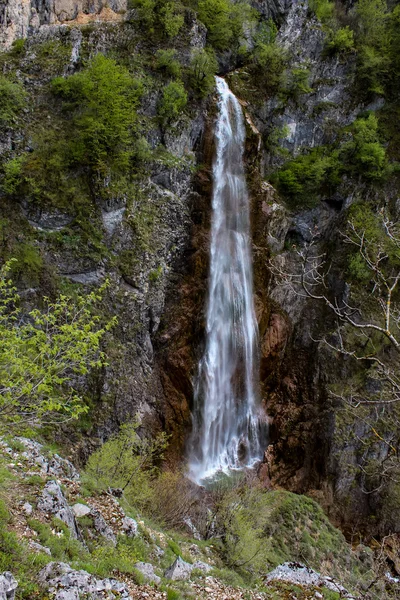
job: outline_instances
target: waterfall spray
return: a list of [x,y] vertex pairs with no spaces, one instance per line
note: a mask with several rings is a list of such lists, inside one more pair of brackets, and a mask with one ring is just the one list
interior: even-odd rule
[[190,443],[189,465],[191,478],[198,482],[211,477],[220,471],[226,472],[252,465],[262,457],[265,439],[265,420],[262,415],[258,395],[258,375],[259,367],[258,344],[258,329],[254,311],[249,210],[249,203],[243,161],[245,128],[242,110],[237,98],[233,95],[224,79],[217,77],[216,82],[219,97],[218,114],[215,133],[216,153],[213,165],[213,185],[209,288],[206,321],[205,351],[199,365],[199,370],[194,396],[193,431]]

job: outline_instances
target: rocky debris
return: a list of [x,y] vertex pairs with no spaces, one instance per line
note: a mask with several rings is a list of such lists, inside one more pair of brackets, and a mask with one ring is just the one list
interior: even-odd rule
[[128,587],[126,584],[114,579],[108,578],[101,580],[83,570],[77,571],[71,568],[68,564],[52,562],[39,572],[39,583],[49,592],[55,594],[52,600],[78,600],[83,597],[89,600],[98,600],[102,598],[112,600],[118,597],[120,599],[126,599],[130,598]]
[[102,515],[99,511],[95,509],[91,509],[91,515],[93,518],[93,522],[95,530],[102,536],[115,546],[117,545],[117,540],[115,535],[111,527],[107,523]]
[[147,582],[153,583],[157,584],[157,585],[161,583],[161,578],[155,574],[153,565],[149,563],[139,562],[134,565],[135,569],[141,573],[144,577]]
[[345,588],[330,577],[324,576],[310,568],[296,562],[287,562],[277,567],[266,576],[266,582],[279,581],[307,587],[325,587],[344,596],[348,599],[353,598]]
[[10,572],[6,571],[0,575],[0,600],[14,600],[15,596],[15,591],[18,586],[18,582]]
[[49,548],[42,545],[36,542],[31,540],[32,541],[29,541],[28,545],[31,550],[35,552],[42,552],[48,554],[50,557],[51,555],[51,551]]
[[122,529],[125,534],[129,537],[136,537],[138,534],[138,526],[137,522],[133,519],[127,516],[123,518],[122,523]]
[[210,576],[205,578],[204,583],[195,583],[191,586],[195,593],[196,599],[219,600],[267,600],[271,599],[271,594],[247,589],[245,590],[241,590],[224,584],[220,581]]
[[76,503],[76,504],[72,506],[72,510],[76,518],[80,518],[89,515],[91,512],[91,508],[88,506],[80,503]]
[[73,511],[68,504],[62,491],[59,485],[56,481],[50,481],[44,487],[41,498],[39,499],[37,507],[41,512],[52,515],[65,523],[68,527],[73,538],[80,539],[80,535],[76,523]]
[[53,476],[59,478],[65,478],[74,481],[79,481],[79,473],[72,463],[56,454],[50,456],[46,456],[46,451],[43,445],[35,441],[22,437],[17,437],[15,441],[24,446],[24,450],[20,451],[13,451],[2,438],[0,444],[6,453],[11,455],[18,454],[28,462],[29,466],[35,466],[40,468],[40,474],[44,476]]
[[175,561],[165,572],[165,577],[172,580],[177,581],[184,581],[190,579],[191,573],[193,569],[193,565],[186,562],[179,556]]

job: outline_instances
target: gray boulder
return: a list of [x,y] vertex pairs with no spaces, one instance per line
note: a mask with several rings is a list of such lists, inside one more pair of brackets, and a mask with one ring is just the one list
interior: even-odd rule
[[153,565],[149,563],[139,562],[134,565],[135,569],[141,573],[144,577],[147,582],[152,583],[158,584],[161,582],[161,578],[159,577],[155,574]]
[[110,526],[106,522],[100,512],[96,509],[92,508],[90,513],[93,518],[93,522],[95,530],[108,541],[114,546],[116,546],[117,542],[116,536]]
[[190,579],[191,573],[193,569],[193,565],[186,562],[179,556],[175,561],[165,572],[165,577],[172,580],[177,581],[184,581]]
[[42,552],[48,554],[50,557],[51,555],[51,551],[49,548],[42,545],[34,541],[30,541],[28,545],[31,550],[35,552]]
[[43,588],[47,590],[50,594],[54,594],[53,600],[79,600],[84,597],[88,600],[98,600],[100,597],[108,600],[113,600],[117,597],[121,599],[130,599],[128,587],[123,583],[114,579],[99,579],[83,570],[77,571],[71,568],[68,564],[52,562],[39,572],[39,581]]
[[136,537],[138,534],[138,526],[137,522],[133,519],[129,517],[125,516],[122,521],[122,529],[127,536],[130,537]]
[[80,539],[80,535],[76,523],[73,511],[68,504],[60,487],[56,481],[50,481],[45,486],[38,502],[37,508],[44,513],[50,514],[64,522],[68,527],[73,538]]
[[15,596],[15,591],[18,586],[18,582],[10,572],[6,571],[0,575],[0,600],[14,600]]

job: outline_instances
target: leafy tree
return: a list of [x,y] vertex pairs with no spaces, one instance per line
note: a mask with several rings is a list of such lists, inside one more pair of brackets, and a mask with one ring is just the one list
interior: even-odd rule
[[11,125],[16,119],[21,110],[26,106],[26,93],[22,84],[10,81],[6,76],[0,74],[0,127],[2,126]]
[[190,83],[193,89],[201,96],[206,96],[214,88],[215,82],[214,76],[218,69],[218,65],[214,51],[210,48],[205,49],[195,49],[192,54],[189,73]]
[[262,88],[263,93],[266,91],[272,93],[277,91],[283,84],[283,74],[287,61],[287,53],[276,42],[277,28],[271,18],[267,22],[262,24],[258,33],[255,37],[255,44],[251,59],[251,63],[250,68],[255,82],[258,87]]
[[208,38],[211,44],[218,50],[224,50],[229,46],[233,34],[230,21],[230,5],[229,0],[200,0],[198,6],[198,12],[200,20],[204,23],[208,31]]
[[118,65],[114,60],[98,53],[86,69],[67,78],[57,78],[52,81],[52,91],[64,101],[64,109],[72,114],[72,123],[74,134],[71,144],[71,157],[74,162],[90,166],[101,172],[105,172],[107,163],[112,159],[123,167],[129,159],[128,147],[130,140],[130,133],[136,121],[136,110],[142,91],[142,86],[137,80],[133,79],[126,68]]
[[137,419],[132,423],[122,425],[119,432],[111,437],[102,447],[90,456],[85,471],[86,482],[89,487],[93,486],[99,489],[106,489],[111,486],[122,489],[127,499],[134,503],[138,508],[142,508],[151,498],[151,482],[158,472],[156,462],[161,459],[167,444],[167,437],[164,432],[152,439],[140,436],[138,432],[139,423]]
[[100,317],[94,312],[104,287],[99,292],[77,297],[73,302],[66,295],[60,295],[54,303],[44,297],[44,310],[34,309],[24,316],[19,306],[20,298],[9,277],[9,271],[14,261],[10,261],[0,268],[0,336],[2,341],[0,349],[0,422],[2,428],[31,424],[37,425],[74,419],[87,410],[79,386],[79,378],[88,373],[90,369],[104,364],[105,356],[100,347],[104,335],[116,323],[114,318],[102,326]]
[[178,34],[182,27],[184,23],[183,6],[176,2],[167,2],[161,5],[159,11],[160,21],[166,34],[168,38],[174,38]]
[[347,26],[336,30],[330,30],[328,34],[328,39],[326,45],[326,52],[329,54],[343,54],[348,53],[354,50],[354,32]]
[[379,140],[378,127],[378,121],[376,115],[372,113],[366,118],[361,118],[356,120],[350,128],[351,139],[343,145],[341,152],[341,156],[346,163],[350,165],[350,168],[363,175],[368,179],[377,179],[381,178],[386,174],[388,166],[385,149],[381,144]]
[[169,49],[165,50],[161,49],[156,52],[156,69],[167,74],[175,78],[179,78],[181,75],[181,67],[180,63],[176,58],[176,49]]
[[166,124],[175,119],[176,119],[185,107],[187,103],[187,95],[182,82],[175,81],[168,84],[164,89],[163,94],[158,107],[158,113],[162,122]]

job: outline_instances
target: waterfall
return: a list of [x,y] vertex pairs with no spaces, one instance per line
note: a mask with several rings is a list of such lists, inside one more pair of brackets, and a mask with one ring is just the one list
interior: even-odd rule
[[193,431],[190,441],[189,466],[191,478],[198,482],[211,477],[220,471],[226,472],[252,465],[262,457],[265,439],[265,424],[259,404],[258,391],[259,358],[258,353],[258,329],[254,311],[249,209],[249,203],[243,161],[245,137],[245,128],[242,110],[237,98],[233,95],[224,79],[217,77],[216,83],[219,100],[215,134],[216,152],[213,165],[213,186],[209,285],[206,321],[205,351],[199,365],[198,376],[194,394]]

